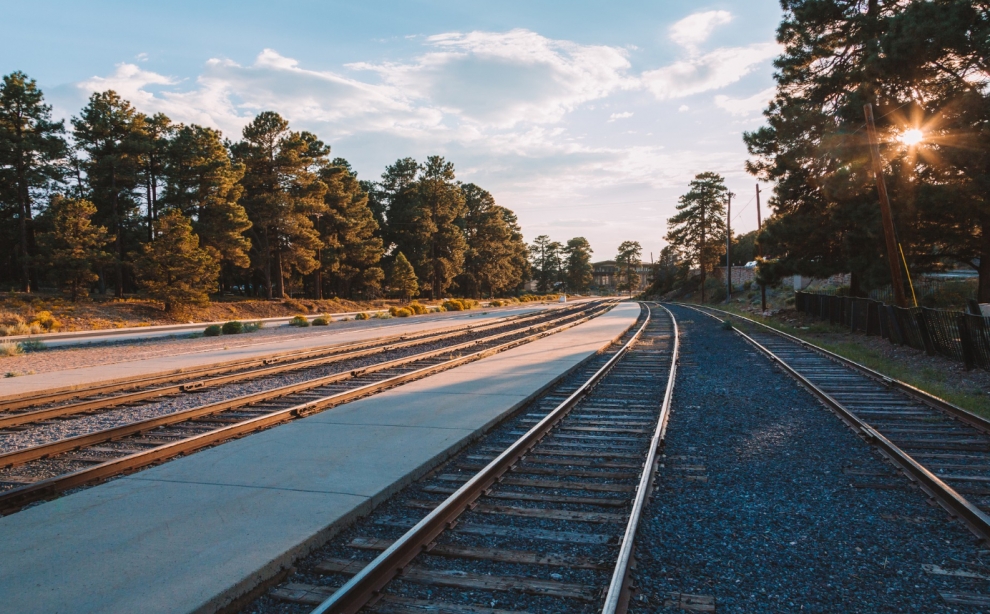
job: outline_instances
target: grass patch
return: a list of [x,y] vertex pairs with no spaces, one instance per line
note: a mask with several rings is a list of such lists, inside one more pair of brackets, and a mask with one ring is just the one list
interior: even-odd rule
[[329,316],[322,316],[315,318],[312,322],[312,326],[327,326],[332,321]]
[[0,343],[0,357],[6,357],[20,355],[24,351],[20,343],[5,341]]
[[310,322],[306,317],[302,315],[298,315],[293,317],[291,321],[289,322],[289,326],[302,327],[310,327]]

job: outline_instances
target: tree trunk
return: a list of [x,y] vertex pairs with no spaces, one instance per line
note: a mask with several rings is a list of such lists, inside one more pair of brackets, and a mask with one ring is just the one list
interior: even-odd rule
[[267,299],[271,300],[273,298],[271,260],[271,253],[268,228],[266,227],[262,235],[263,242],[262,249],[258,250],[263,254],[264,262],[262,270],[264,278],[266,295]]
[[122,274],[123,252],[121,232],[121,223],[119,209],[119,196],[116,186],[115,164],[111,168],[111,183],[113,206],[113,217],[115,229],[115,246],[116,256],[114,264],[115,272],[115,296],[118,298],[123,298],[123,283]]
[[23,152],[20,150],[23,143],[22,124],[18,121],[17,133],[18,151],[16,152],[17,158],[17,185],[19,205],[19,237],[21,256],[22,290],[27,293],[31,293],[31,279],[30,252],[28,244],[28,221],[30,217],[30,197],[27,184]]
[[276,247],[274,254],[275,266],[275,297],[280,299],[285,298],[284,285],[284,280],[282,258],[281,250]]
[[978,270],[979,276],[979,282],[977,296],[978,303],[990,303],[990,211],[980,213],[981,238],[980,263]]

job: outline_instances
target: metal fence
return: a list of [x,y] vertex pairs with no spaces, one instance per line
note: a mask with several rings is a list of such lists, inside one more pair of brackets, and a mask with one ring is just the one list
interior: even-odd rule
[[894,344],[908,346],[933,356],[938,355],[963,362],[968,370],[977,367],[990,371],[990,318],[963,312],[924,308],[901,308],[868,298],[857,298],[798,291],[796,295],[795,304],[797,310],[839,326],[847,327],[851,331],[884,338]]

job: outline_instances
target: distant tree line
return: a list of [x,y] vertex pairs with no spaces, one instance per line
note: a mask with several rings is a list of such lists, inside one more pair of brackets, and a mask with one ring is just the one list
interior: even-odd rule
[[345,158],[331,158],[330,147],[310,132],[293,130],[285,119],[271,111],[259,113],[243,130],[240,141],[231,141],[213,128],[175,123],[163,114],[144,115],[113,91],[95,93],[70,124],[54,120],[35,81],[16,71],[0,83],[0,241],[0,281],[30,293],[42,285],[56,284],[74,300],[93,290],[123,296],[141,289],[168,308],[208,300],[208,294],[225,292],[272,299],[301,294],[312,298],[441,297],[451,293],[472,297],[503,295],[520,291],[530,275],[529,252],[514,214],[478,185],[456,181],[453,163],[435,155],[421,163],[407,157],[388,167],[379,181],[360,181]]

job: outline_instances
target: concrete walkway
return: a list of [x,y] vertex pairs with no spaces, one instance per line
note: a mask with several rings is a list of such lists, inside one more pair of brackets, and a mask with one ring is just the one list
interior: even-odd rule
[[[551,304],[517,307],[505,310],[477,311],[422,316],[413,318],[340,323],[326,330],[288,339],[270,338],[256,344],[212,349],[200,351],[191,346],[189,351],[169,356],[119,362],[46,373],[0,379],[0,401],[13,396],[46,391],[69,390],[83,386],[142,376],[173,373],[201,366],[299,350],[333,346],[382,337],[441,329],[518,315],[523,315],[549,308],[556,309],[566,305]],[[127,350],[125,346],[119,350],[125,357]]]
[[212,612],[272,575],[471,441],[474,437],[616,337],[636,320],[640,306],[626,303],[583,325],[483,360],[123,478],[0,519],[0,613]]

